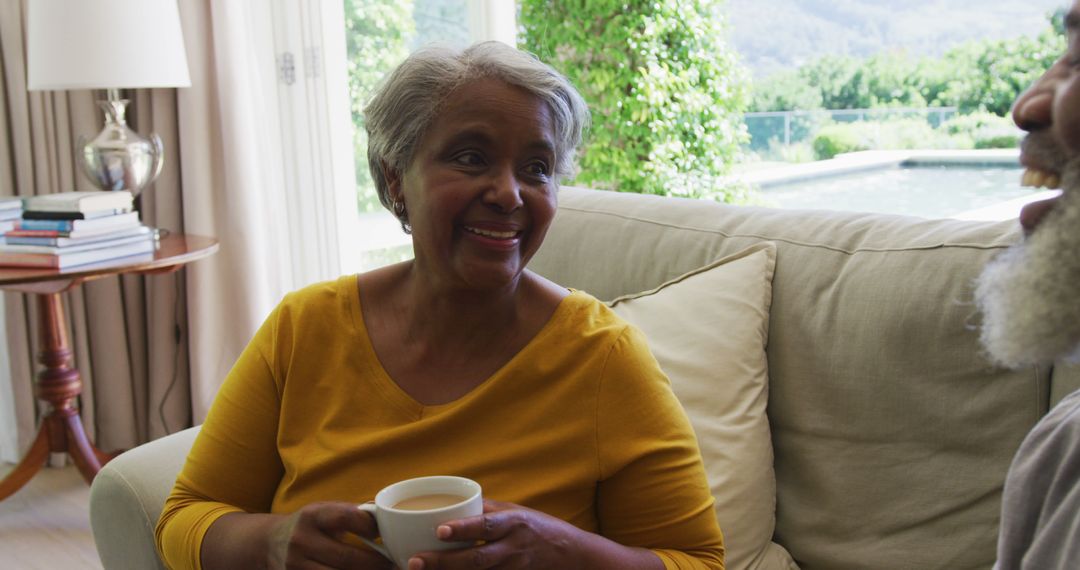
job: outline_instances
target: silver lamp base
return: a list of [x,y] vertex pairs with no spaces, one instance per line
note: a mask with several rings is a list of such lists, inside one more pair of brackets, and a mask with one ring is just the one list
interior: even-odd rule
[[96,187],[106,191],[127,190],[136,196],[145,187],[155,180],[160,173],[164,162],[163,145],[159,136],[153,133],[148,140],[126,126],[125,113],[128,100],[119,98],[117,89],[108,89],[108,101],[97,101],[105,113],[105,124],[103,130],[92,140],[88,142],[81,135],[78,139],[76,157],[84,172]]

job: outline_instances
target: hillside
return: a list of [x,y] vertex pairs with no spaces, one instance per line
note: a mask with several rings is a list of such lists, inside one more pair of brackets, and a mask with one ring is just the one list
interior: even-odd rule
[[761,77],[782,69],[795,67],[826,54],[865,56],[885,50],[904,50],[913,55],[938,55],[956,45],[973,40],[991,38],[1000,39],[1024,35],[1036,35],[1047,26],[1046,13],[1068,4],[1067,0],[909,0],[901,3],[894,0],[726,0],[730,40],[754,76]]

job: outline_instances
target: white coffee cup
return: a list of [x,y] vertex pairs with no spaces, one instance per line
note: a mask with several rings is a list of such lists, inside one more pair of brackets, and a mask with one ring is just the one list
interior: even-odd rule
[[[373,503],[359,505],[360,509],[372,514],[376,520],[382,541],[382,546],[361,536],[363,541],[401,568],[407,568],[408,560],[417,553],[455,549],[471,546],[472,542],[447,542],[437,538],[436,530],[439,525],[449,521],[481,515],[483,511],[481,488],[479,484],[467,478],[451,476],[431,476],[404,480],[390,485],[378,492]],[[461,501],[445,506],[420,510],[396,508],[402,501],[431,495],[455,495],[461,497]]]

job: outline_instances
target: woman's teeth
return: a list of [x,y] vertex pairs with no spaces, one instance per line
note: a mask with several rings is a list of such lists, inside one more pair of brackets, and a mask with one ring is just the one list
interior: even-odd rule
[[481,229],[468,226],[464,226],[466,230],[472,233],[486,237],[497,239],[509,239],[514,237],[519,233],[515,231],[494,231]]
[[1043,187],[1050,189],[1059,189],[1061,183],[1060,176],[1057,174],[1029,168],[1023,174],[1021,182],[1021,186],[1038,188]]

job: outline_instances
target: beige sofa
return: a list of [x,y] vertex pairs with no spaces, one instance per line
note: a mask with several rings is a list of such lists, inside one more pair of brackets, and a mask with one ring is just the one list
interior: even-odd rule
[[[549,278],[606,300],[646,291],[645,301],[664,295],[654,289],[665,283],[684,284],[699,278],[693,270],[727,258],[720,272],[747,258],[746,247],[770,251],[763,283],[746,287],[764,293],[761,358],[767,365],[767,391],[731,387],[740,370],[671,379],[695,425],[718,500],[718,515],[727,533],[730,568],[879,569],[987,569],[993,564],[1002,483],[1011,459],[1023,436],[1052,403],[1080,385],[1080,370],[1063,366],[1009,372],[991,367],[977,347],[977,316],[971,304],[971,282],[987,259],[1019,238],[1015,222],[985,223],[818,211],[790,211],[736,207],[680,199],[598,192],[566,187],[561,191],[559,212],[546,241],[530,267]],[[107,568],[157,568],[152,533],[157,516],[197,427],[126,452],[102,469],[91,490],[91,518],[99,553]],[[676,300],[693,310],[679,314],[679,330],[715,330],[715,338],[736,337],[751,326],[732,305],[711,311],[709,306],[733,301],[710,299],[708,281]],[[764,435],[747,430],[740,422],[767,395]],[[747,506],[756,510],[753,533],[732,515]],[[716,356],[718,372],[727,361],[755,355],[746,348]],[[712,287],[727,293],[749,279],[727,272],[728,281]],[[711,417],[713,405],[735,406],[734,420]],[[652,344],[671,341],[661,329],[643,327]],[[728,469],[750,469],[733,483],[723,478]],[[762,500],[761,489],[775,495]]]

